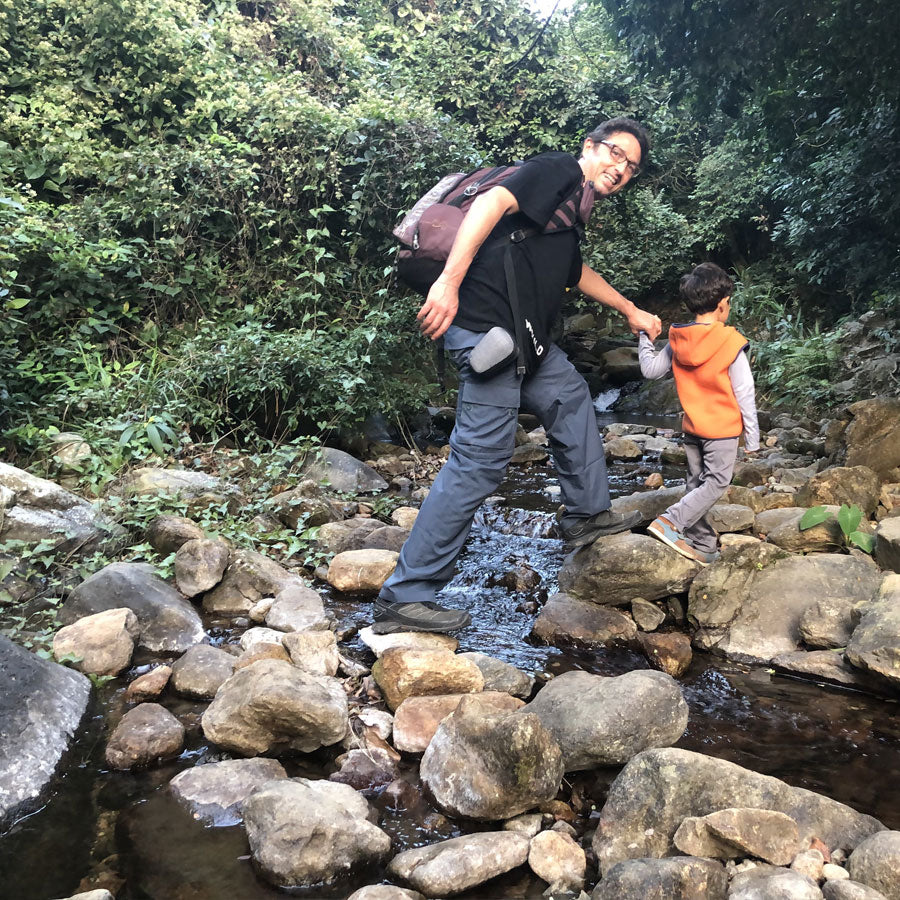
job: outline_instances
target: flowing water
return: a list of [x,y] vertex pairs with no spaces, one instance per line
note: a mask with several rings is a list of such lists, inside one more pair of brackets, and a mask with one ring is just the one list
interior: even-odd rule
[[[95,699],[89,724],[72,749],[69,767],[45,807],[20,822],[0,838],[0,897],[18,900],[49,900],[74,893],[83,877],[114,870],[126,878],[117,900],[253,900],[284,896],[255,877],[241,826],[210,828],[195,822],[163,789],[178,770],[227,757],[205,742],[198,724],[204,705],[169,697],[162,702],[182,720],[189,734],[186,748],[180,759],[149,771],[125,774],[106,771],[102,758],[108,716],[115,721],[123,710],[122,689],[106,689]],[[774,675],[764,668],[744,669],[698,653],[681,685],[690,708],[689,727],[677,746],[716,756],[825,794],[880,819],[887,827],[900,828],[900,723],[896,704],[861,694]],[[558,501],[558,486],[549,465],[515,470],[479,514],[456,577],[443,594],[445,604],[470,608],[474,624],[460,634],[460,651],[479,650],[544,677],[577,668],[605,676],[647,667],[643,658],[625,650],[564,650],[530,642],[529,635],[537,607],[552,592],[562,557],[561,543],[548,535]],[[410,762],[405,771],[410,791],[390,797],[371,796],[382,827],[393,837],[395,852],[473,830],[436,814],[416,790],[415,766]],[[581,774],[567,783],[584,802],[576,828],[589,832],[616,770]],[[540,897],[546,885],[523,868],[463,896],[473,898]],[[368,624],[370,604],[325,592],[326,600],[344,628]],[[332,751],[284,761],[289,774],[321,778],[334,770]],[[611,468],[613,495],[638,490],[648,470],[646,462]],[[524,566],[540,575],[540,584],[526,593],[515,593],[498,583],[499,576]],[[385,874],[374,870],[365,881],[306,896],[343,898],[360,884],[379,882]],[[356,637],[344,646],[346,654],[367,663],[374,659]],[[663,471],[668,484],[676,482],[678,471]],[[647,424],[672,425],[671,420],[645,420]]]

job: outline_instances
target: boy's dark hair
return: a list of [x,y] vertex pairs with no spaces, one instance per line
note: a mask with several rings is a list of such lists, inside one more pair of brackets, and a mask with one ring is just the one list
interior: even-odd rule
[[690,311],[696,315],[713,312],[721,300],[732,295],[734,288],[734,282],[723,269],[713,263],[706,262],[699,265],[680,279],[679,288],[680,296]]
[[595,143],[608,138],[615,133],[629,133],[638,141],[641,152],[641,168],[645,170],[649,161],[650,145],[650,137],[648,131],[639,123],[633,119],[625,117],[617,117],[605,121],[601,123],[585,136],[585,140],[589,139]]

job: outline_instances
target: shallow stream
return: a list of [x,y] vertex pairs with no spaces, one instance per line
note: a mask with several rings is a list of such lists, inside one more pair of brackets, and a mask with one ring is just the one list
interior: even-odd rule
[[[18,900],[49,900],[74,894],[86,875],[98,886],[100,873],[117,870],[125,879],[117,900],[251,900],[284,896],[255,877],[242,827],[201,827],[163,789],[178,770],[227,757],[205,742],[198,723],[205,705],[167,696],[162,701],[188,728],[188,744],[180,759],[149,771],[123,774],[106,770],[103,761],[107,713],[114,722],[123,711],[122,686],[102,689],[94,702],[91,721],[73,748],[70,766],[46,805],[0,837],[0,897]],[[827,795],[880,819],[889,828],[900,828],[900,719],[897,704],[858,693],[815,685],[757,669],[739,668],[698,653],[681,685],[690,708],[690,725],[677,746],[719,757]],[[642,656],[622,650],[564,650],[528,641],[536,606],[555,590],[555,577],[562,560],[561,542],[546,535],[559,499],[551,466],[513,469],[494,501],[482,508],[462,560],[458,576],[444,592],[444,603],[470,608],[474,624],[459,634],[461,651],[479,650],[534,673],[556,674],[575,668],[609,676],[648,666]],[[393,836],[396,851],[476,830],[441,817],[411,789],[408,797],[371,797],[383,828]],[[588,834],[616,770],[580,774],[564,785],[583,801],[576,827]],[[547,885],[523,869],[462,896],[472,898],[539,898]],[[368,624],[370,603],[322,592],[343,628]],[[289,774],[322,777],[335,770],[332,751],[284,761]],[[540,585],[526,595],[495,584],[496,577],[525,564],[542,576]],[[647,462],[611,468],[613,495],[638,490],[648,471]],[[342,648],[347,655],[370,664],[374,658],[356,637]],[[341,887],[326,896],[344,898],[362,883],[376,883],[385,876],[377,871],[355,885]],[[663,471],[667,484],[677,483],[678,471]],[[408,766],[406,777],[415,784],[415,765]],[[227,642],[236,636],[226,633],[216,637]]]

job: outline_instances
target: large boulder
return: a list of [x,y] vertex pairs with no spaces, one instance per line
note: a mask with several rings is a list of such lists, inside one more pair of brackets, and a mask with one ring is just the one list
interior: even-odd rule
[[630,761],[612,783],[592,845],[604,874],[621,860],[672,855],[677,851],[673,839],[676,831],[686,817],[701,816],[734,807],[749,807],[782,812],[797,821],[801,841],[807,842],[815,836],[831,848],[853,849],[866,838],[884,828],[880,822],[832,799],[805,789],[793,787],[775,778],[759,774],[727,761],[680,749],[667,748],[645,751]]
[[73,667],[86,674],[116,676],[130,665],[136,639],[141,631],[137,618],[131,610],[124,608],[108,610],[85,617],[59,630],[53,638],[53,654],[59,660],[69,657],[74,657]]
[[374,469],[345,452],[337,449],[325,447],[306,461],[301,470],[304,477],[320,483],[324,482],[333,490],[353,494],[385,491],[389,485]]
[[678,685],[671,676],[661,672],[646,670],[633,671],[617,677],[606,677],[575,670],[563,674],[550,681],[525,708],[524,712],[535,714],[561,747],[566,772],[602,766],[621,765],[644,749],[669,746],[682,736],[688,721],[688,708]]
[[856,402],[847,408],[853,418],[843,435],[847,451],[846,465],[851,467],[862,465],[872,469],[883,479],[894,469],[900,466],[900,398],[877,398]]
[[851,664],[861,670],[877,684],[892,691],[900,690],[900,575],[892,574],[885,578],[876,600],[860,609],[861,617],[846,647],[845,656]]
[[484,692],[504,692],[516,697],[528,698],[533,690],[534,682],[534,677],[510,664],[480,652],[469,652],[458,654],[462,658],[474,662],[481,672],[484,679]]
[[843,542],[842,532],[836,518],[839,506],[825,506],[830,517],[823,522],[813,527],[801,530],[800,523],[807,511],[806,507],[794,506],[765,510],[757,514],[754,525],[754,532],[770,543],[790,552],[824,552],[840,548]]
[[60,609],[59,618],[62,623],[68,625],[86,616],[110,609],[128,608],[136,615],[140,628],[139,646],[155,652],[182,652],[203,640],[205,636],[200,616],[191,604],[173,587],[157,576],[152,564],[119,562],[109,564],[74,588]]
[[226,651],[206,644],[198,644],[191,648],[181,657],[172,664],[171,686],[179,694],[196,699],[209,700],[213,698],[221,685],[232,675],[236,658]]
[[84,675],[50,661],[43,660],[0,635],[0,723],[0,825],[36,803],[53,778],[86,711],[91,689],[90,681]]
[[644,535],[628,532],[603,538],[567,556],[559,573],[558,580],[560,590],[580,599],[611,606],[626,606],[637,595],[649,601],[685,591],[701,570],[701,566],[676,553],[654,538]]
[[321,596],[313,589],[303,584],[293,583],[284,588],[275,596],[274,601],[266,614],[265,622],[268,627],[287,632],[300,632],[310,630],[326,630],[331,626],[333,619],[325,610]]
[[760,866],[737,874],[732,883],[728,894],[729,900],[822,900],[823,896],[816,882],[806,875],[785,868]]
[[728,890],[728,875],[722,864],[713,860],[681,856],[663,859],[647,858],[628,859],[617,863],[608,870],[591,895],[591,900],[725,900]]
[[201,471],[173,468],[145,467],[133,470],[110,487],[109,494],[115,496],[150,496],[163,495],[181,498],[185,501],[190,512],[201,511],[211,507],[226,507],[231,514],[238,512],[242,504],[240,492],[231,484],[215,476]]
[[347,550],[334,556],[328,567],[326,578],[329,584],[343,592],[363,592],[370,593],[377,592],[393,572],[399,555],[396,551],[380,549]]
[[685,487],[676,487],[637,492],[613,499],[612,504],[613,511],[619,513],[626,513],[634,511],[640,511],[642,518],[642,524],[646,525],[683,497],[685,493]]
[[847,467],[833,467],[813,476],[798,492],[796,496],[798,505],[808,507],[820,505],[834,505],[839,507],[843,504],[859,506],[865,516],[870,516],[878,505],[881,488],[881,480],[877,473],[867,466],[858,465]]
[[852,879],[881,892],[889,900],[900,900],[900,831],[884,831],[873,835],[862,842],[854,849],[847,862],[847,868]]
[[307,479],[302,481],[295,487],[274,496],[267,501],[267,506],[276,517],[286,526],[295,531],[301,523],[305,528],[323,526],[343,519],[343,512],[340,504],[330,498],[322,488],[313,480]]
[[439,807],[450,815],[492,821],[508,819],[554,798],[559,788],[564,771],[562,752],[556,741],[537,716],[523,712],[489,715],[479,705],[464,698],[454,713],[442,721],[423,756],[419,775]]
[[194,597],[215,587],[221,580],[229,561],[229,549],[225,541],[202,538],[187,541],[179,547],[175,555],[175,577],[178,588],[186,597]]
[[387,834],[369,821],[370,809],[365,798],[347,785],[328,781],[297,778],[292,780],[271,782],[250,796],[243,804],[243,815],[252,856],[258,872],[269,882],[282,889],[322,887],[349,876],[355,871],[381,861],[390,853],[391,839]]
[[23,541],[30,544],[51,540],[55,552],[73,555],[86,555],[94,552],[107,541],[118,536],[119,530],[112,527],[91,503],[52,482],[5,463],[0,463],[0,541]]
[[108,740],[105,756],[106,762],[111,768],[123,770],[150,765],[159,761],[178,757],[184,746],[185,728],[173,714],[157,703],[142,703],[125,713]]
[[702,817],[686,817],[675,833],[672,843],[687,855],[724,859],[756,858],[777,866],[788,866],[803,847],[795,819],[778,811],[753,808],[731,808],[718,811]]
[[829,601],[845,604],[848,611],[856,604],[874,598],[883,576],[870,562],[841,554],[816,554],[804,557],[793,556],[769,544],[753,544],[724,549],[717,563],[705,569],[694,581],[690,588],[688,616],[697,629],[694,638],[695,646],[744,662],[770,662],[775,656],[800,649],[803,639],[800,628],[805,613],[813,604]]
[[637,640],[637,629],[634,621],[622,612],[562,593],[557,593],[549,598],[534,623],[532,633],[537,638],[550,644],[562,644],[569,643],[591,647],[620,643],[629,644]]
[[419,650],[396,647],[385,651],[373,666],[372,673],[390,709],[395,710],[408,697],[417,696],[480,692],[484,686],[484,678],[476,663],[445,650]]
[[529,854],[529,840],[525,836],[507,831],[472,834],[402,852],[393,859],[388,868],[390,874],[404,880],[429,897],[449,897],[471,889],[526,862]]
[[371,533],[383,527],[384,523],[375,518],[357,516],[347,520],[328,522],[320,527],[316,535],[316,541],[332,553],[336,554],[349,550],[363,549],[367,538]]
[[244,756],[273,755],[295,751],[307,752],[336,743],[344,738],[350,725],[346,694],[339,679],[307,673],[282,660],[264,659],[238,671],[222,685],[200,720],[204,734],[209,740],[230,751]]
[[261,598],[275,596],[290,585],[304,586],[301,579],[264,555],[250,550],[240,549],[232,552],[222,580],[216,587],[204,596],[203,608],[207,613],[235,617],[245,615]]

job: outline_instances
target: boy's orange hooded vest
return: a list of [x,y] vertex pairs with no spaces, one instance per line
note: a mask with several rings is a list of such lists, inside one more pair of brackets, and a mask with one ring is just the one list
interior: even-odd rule
[[669,341],[673,354],[672,365],[678,396],[684,411],[683,430],[706,439],[738,437],[744,431],[741,413],[731,385],[728,369],[749,341],[734,328],[715,321],[711,324],[695,324],[669,327]]

